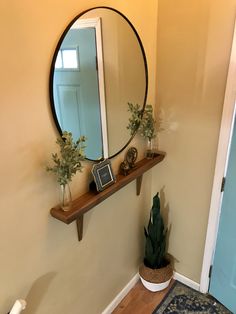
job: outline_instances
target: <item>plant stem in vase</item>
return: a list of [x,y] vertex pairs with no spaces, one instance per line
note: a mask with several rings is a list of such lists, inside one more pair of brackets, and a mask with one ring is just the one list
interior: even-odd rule
[[153,141],[152,139],[148,139],[146,154],[146,158],[149,159],[155,158],[154,157],[155,153],[153,147]]
[[72,199],[71,194],[70,187],[68,183],[67,183],[63,185],[60,185],[61,190],[60,191],[61,209],[64,211],[69,211],[71,209],[72,203]]
[[61,137],[57,139],[56,143],[60,146],[60,154],[56,153],[52,154],[53,166],[47,166],[46,170],[54,173],[57,177],[57,181],[60,185],[60,193],[61,209],[64,211],[70,211],[72,204],[72,199],[70,189],[68,182],[72,182],[72,178],[76,173],[78,171],[82,172],[82,162],[85,158],[84,150],[85,148],[84,142],[86,140],[84,136],[81,136],[75,143],[73,140],[72,133],[64,131]]

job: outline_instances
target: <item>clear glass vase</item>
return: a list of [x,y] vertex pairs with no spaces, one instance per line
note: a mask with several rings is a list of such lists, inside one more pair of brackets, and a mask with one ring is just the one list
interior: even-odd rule
[[71,208],[72,204],[72,200],[70,188],[69,184],[68,183],[64,185],[60,185],[60,205],[62,210],[65,211],[69,211]]
[[146,157],[147,159],[151,159],[157,156],[158,154],[158,145],[157,138],[151,138],[153,139],[148,139],[146,153]]
[[152,159],[154,156],[154,152],[153,141],[152,139],[148,139],[146,153],[146,158],[148,159]]

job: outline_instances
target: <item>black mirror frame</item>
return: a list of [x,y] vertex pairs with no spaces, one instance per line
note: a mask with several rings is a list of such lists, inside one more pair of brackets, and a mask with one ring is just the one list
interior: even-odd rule
[[[134,32],[139,43],[143,58],[145,71],[145,84],[146,82],[144,98],[143,102],[142,111],[143,112],[144,112],[146,104],[147,99],[148,87],[148,67],[147,60],[144,48],[141,39],[132,23],[129,20],[124,14],[117,10],[113,8],[106,6],[98,6],[86,10],[77,15],[68,25],[62,34],[56,47],[53,57],[50,70],[49,85],[49,89],[50,105],[54,121],[57,129],[60,134],[61,135],[62,135],[62,131],[58,121],[58,119],[56,114],[53,93],[53,86],[54,68],[58,52],[65,37],[67,33],[76,20],[86,13],[92,10],[97,9],[107,9],[113,11],[117,13],[125,19],[130,26]],[[125,145],[117,152],[111,156],[108,157],[108,159],[114,158],[115,157],[123,151],[130,143],[134,137],[137,131],[137,129]],[[86,159],[93,162],[98,162],[102,160],[95,160],[87,158]]]

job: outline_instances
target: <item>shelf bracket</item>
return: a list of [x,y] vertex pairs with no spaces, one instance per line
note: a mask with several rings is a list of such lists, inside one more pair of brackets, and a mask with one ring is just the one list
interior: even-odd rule
[[84,215],[82,215],[80,216],[76,219],[77,228],[78,236],[78,241],[81,241],[83,237],[83,221]]
[[136,178],[136,195],[139,196],[140,194],[142,182],[143,175],[140,175],[140,176]]

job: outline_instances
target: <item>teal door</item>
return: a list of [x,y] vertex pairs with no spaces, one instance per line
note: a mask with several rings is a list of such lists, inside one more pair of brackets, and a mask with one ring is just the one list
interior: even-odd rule
[[63,41],[59,51],[54,74],[54,100],[56,113],[61,129],[72,132],[75,141],[82,135],[86,136],[86,144],[85,153],[88,158],[93,159],[99,159],[103,156],[102,133],[99,95],[98,80],[96,46],[96,39],[95,28],[90,27],[81,29],[70,29]]
[[234,313],[236,313],[236,122],[234,126],[230,151],[225,184],[225,188],[223,196],[220,219],[215,252],[212,269],[209,292],[212,295]]

